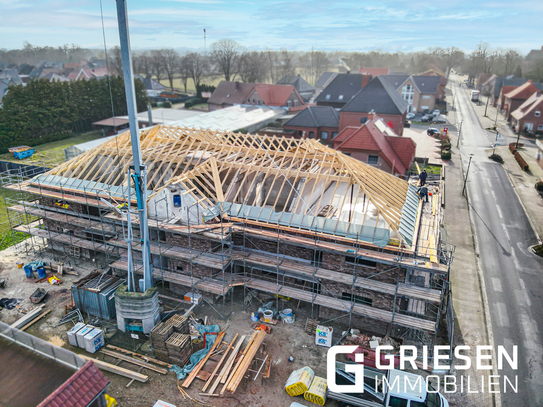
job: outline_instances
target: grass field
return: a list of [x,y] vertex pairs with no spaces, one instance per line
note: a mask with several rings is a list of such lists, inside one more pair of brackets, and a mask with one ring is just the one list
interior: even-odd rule
[[[216,87],[225,78],[221,77],[213,79],[206,78],[202,83],[207,85],[211,85]],[[181,79],[174,79],[173,84],[174,88],[184,92],[184,87]],[[195,93],[196,91],[194,83],[192,79],[189,79],[187,83],[187,92]],[[169,88],[170,84],[168,79],[160,79],[160,83]]]
[[9,161],[32,165],[36,165],[49,167],[53,167],[62,163],[65,162],[64,149],[73,145],[83,143],[103,137],[102,131],[92,131],[74,135],[74,136],[63,140],[47,143],[34,147],[35,151],[32,157],[20,160],[14,158],[13,154],[10,153],[0,154],[0,160],[5,161]]
[[0,250],[3,250],[13,245],[22,241],[29,237],[29,236],[23,233],[16,233],[12,234],[10,230],[10,225],[7,214],[6,203],[4,197],[9,197],[15,198],[17,191],[8,190],[0,187]]

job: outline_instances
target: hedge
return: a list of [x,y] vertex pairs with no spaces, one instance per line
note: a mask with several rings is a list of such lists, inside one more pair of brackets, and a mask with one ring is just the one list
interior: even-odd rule
[[527,171],[529,170],[529,166],[520,154],[521,153],[515,152],[514,154],[515,158],[522,170]]

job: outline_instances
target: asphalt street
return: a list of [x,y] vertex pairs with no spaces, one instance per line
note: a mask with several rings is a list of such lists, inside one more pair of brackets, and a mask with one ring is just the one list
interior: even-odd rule
[[503,345],[512,353],[512,345],[518,345],[519,368],[514,372],[505,362],[505,368],[497,373],[512,378],[518,376],[518,395],[509,391],[501,396],[503,406],[543,406],[543,259],[529,252],[529,246],[537,244],[537,240],[518,198],[502,166],[488,159],[484,150],[491,148],[495,135],[487,132],[482,128],[466,91],[455,76],[451,76],[451,85],[456,93],[457,123],[463,120],[461,135],[461,152],[465,169],[472,158],[467,180],[470,208],[480,254],[480,264],[484,276],[495,346]]

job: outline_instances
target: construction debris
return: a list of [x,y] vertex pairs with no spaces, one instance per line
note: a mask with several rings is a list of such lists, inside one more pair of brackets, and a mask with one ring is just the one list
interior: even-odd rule
[[148,376],[140,373],[105,362],[97,359],[91,358],[85,355],[81,354],[81,357],[87,360],[93,361],[99,369],[103,370],[123,376],[127,377],[134,380],[144,383],[148,381]]
[[11,327],[20,329],[34,319],[37,318],[41,310],[41,309],[45,307],[46,306],[42,304],[42,305],[36,307],[29,312],[23,317],[19,319],[12,324],[11,323]]

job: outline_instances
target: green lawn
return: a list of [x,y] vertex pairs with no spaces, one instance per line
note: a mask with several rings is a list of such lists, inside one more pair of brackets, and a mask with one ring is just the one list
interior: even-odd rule
[[32,157],[20,160],[14,158],[13,154],[10,153],[0,154],[0,160],[5,161],[9,161],[33,165],[39,165],[49,167],[57,166],[65,161],[64,149],[73,145],[83,143],[103,137],[102,131],[92,131],[73,135],[75,136],[63,140],[47,143],[34,147],[36,151],[34,153]]
[[15,199],[17,192],[15,191],[5,189],[0,187],[0,250],[3,250],[29,237],[29,236],[23,233],[16,233],[12,234],[10,231],[10,225],[7,214],[6,203],[4,197],[10,198],[10,197]]

